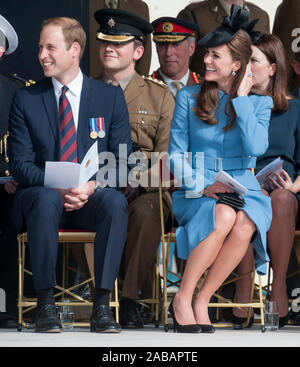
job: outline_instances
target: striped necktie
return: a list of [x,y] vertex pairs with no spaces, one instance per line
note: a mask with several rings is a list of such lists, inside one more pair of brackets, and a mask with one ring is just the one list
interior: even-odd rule
[[61,94],[59,100],[59,118],[60,122],[61,144],[60,161],[78,162],[77,153],[77,143],[76,134],[72,111],[71,106],[66,94],[68,87],[64,86],[63,85]]
[[176,97],[178,92],[181,88],[181,86],[180,81],[172,81],[171,85],[172,84],[174,87],[175,85],[176,91],[175,97]]

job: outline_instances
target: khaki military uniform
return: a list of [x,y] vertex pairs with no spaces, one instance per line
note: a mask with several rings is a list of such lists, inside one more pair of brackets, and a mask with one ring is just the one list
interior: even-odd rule
[[[204,36],[212,31],[222,24],[223,18],[228,15],[225,10],[218,0],[208,0],[206,1],[202,1],[190,4],[178,14],[178,18],[197,23],[200,28],[200,37]],[[258,18],[260,19],[255,28],[255,30],[265,33],[270,33],[270,27],[268,13],[257,6],[249,2],[244,2],[244,7],[249,11],[250,15],[249,19],[251,20]],[[197,47],[195,52],[191,60],[190,69],[196,72],[203,76],[205,68],[203,60],[204,56],[204,52],[203,48]]]
[[[279,37],[283,44],[285,51],[289,85],[291,90],[292,90],[298,86],[293,82],[292,78],[294,75],[291,63],[294,57],[294,53],[292,49],[292,42],[297,38],[292,36],[292,31],[296,28],[300,28],[300,4],[299,0],[284,0],[277,9],[274,21],[273,34]],[[300,43],[299,41],[296,46],[299,47]]]
[[[103,68],[100,63],[99,56],[99,42],[96,38],[97,30],[99,29],[99,25],[96,21],[94,17],[95,12],[100,9],[107,8],[105,0],[89,0],[89,30],[90,38],[89,36],[90,59],[89,63],[90,69],[90,77],[98,77],[103,73]],[[128,11],[133,13],[149,21],[149,10],[148,6],[144,1],[138,0],[119,0],[118,9]],[[143,56],[139,61],[136,66],[136,70],[139,74],[144,75],[148,75],[150,70],[151,58],[152,52],[151,35],[146,35],[144,45],[145,50]]]
[[[201,78],[200,75],[194,72],[190,72],[190,73],[186,86],[191,86],[197,84],[198,84],[201,82]],[[151,77],[164,82],[163,76],[161,75],[160,70],[161,69],[158,69],[152,73]],[[177,99],[175,98],[177,97],[173,96],[175,100]]]
[[[127,241],[125,247],[120,272],[120,276],[123,281],[122,296],[138,300],[140,290],[147,290],[141,297],[146,298],[152,297],[152,288],[153,266],[156,254],[156,250],[160,242],[161,236],[161,230],[158,188],[147,187],[143,193],[130,203],[128,208],[129,216]],[[124,94],[127,104],[133,140],[146,155],[149,159],[152,152],[168,152],[169,134],[175,103],[171,93],[165,84],[150,77],[142,77],[136,72],[125,89]],[[168,191],[163,191],[165,223],[170,219],[172,204],[170,195]],[[158,172],[158,166],[156,165],[151,168]]]

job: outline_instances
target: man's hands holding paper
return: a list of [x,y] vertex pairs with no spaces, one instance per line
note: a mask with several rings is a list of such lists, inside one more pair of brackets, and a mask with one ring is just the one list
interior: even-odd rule
[[81,187],[79,188],[71,188],[67,190],[59,189],[57,189],[61,195],[63,199],[64,203],[64,207],[67,212],[71,212],[72,211],[81,209],[87,202],[90,196],[94,193],[95,189],[95,181],[89,181]]

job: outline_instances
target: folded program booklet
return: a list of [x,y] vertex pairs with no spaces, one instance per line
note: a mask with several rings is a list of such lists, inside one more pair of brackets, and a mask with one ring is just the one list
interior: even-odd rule
[[67,162],[57,162],[46,161],[45,172],[44,186],[52,188],[66,189],[73,188],[77,188],[82,186],[97,172],[99,168],[98,161],[98,149],[97,142],[95,142],[86,154],[81,164],[77,163]]
[[280,174],[282,170],[283,160],[279,157],[277,158],[267,165],[256,174],[256,177],[259,183],[265,187],[267,189],[268,184],[267,183],[269,177],[273,177],[275,179],[274,175],[277,174],[275,173]]
[[248,191],[247,188],[242,185],[237,181],[230,176],[230,175],[223,171],[221,171],[217,174],[216,179],[216,181],[220,182],[229,187],[237,193],[241,195],[243,195]]

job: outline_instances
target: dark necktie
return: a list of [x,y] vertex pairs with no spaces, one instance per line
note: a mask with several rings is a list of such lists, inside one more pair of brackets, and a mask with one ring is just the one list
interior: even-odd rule
[[77,153],[77,143],[76,134],[72,111],[71,106],[66,94],[68,87],[64,86],[63,85],[61,94],[59,100],[59,116],[60,122],[61,144],[61,148],[60,161],[78,162]]

